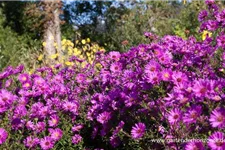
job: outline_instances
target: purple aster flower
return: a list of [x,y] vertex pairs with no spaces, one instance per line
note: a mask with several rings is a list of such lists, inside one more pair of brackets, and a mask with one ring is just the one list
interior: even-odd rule
[[48,123],[50,127],[56,127],[58,125],[59,121],[59,117],[57,115],[54,115],[50,116],[50,117],[48,121]]
[[72,142],[73,144],[77,144],[81,142],[82,141],[82,137],[78,134],[75,134],[72,138]]
[[198,106],[194,106],[192,107],[185,113],[183,118],[184,122],[189,124],[190,123],[196,123],[196,122],[198,118],[199,117],[200,117],[202,111],[202,107],[197,105]]
[[118,62],[114,62],[116,63],[112,63],[111,67],[110,65],[110,70],[114,73],[120,72],[122,69],[122,64]]
[[200,80],[193,82],[195,83],[192,90],[194,91],[196,96],[199,97],[209,96],[208,95],[208,94],[210,90],[210,84],[205,80]]
[[11,86],[13,81],[12,79],[7,79],[9,80],[6,80],[5,84],[5,88],[7,88]]
[[31,107],[31,116],[34,117],[39,117],[39,113],[40,109],[44,106],[44,104],[40,102],[36,102],[38,103],[34,103]]
[[32,148],[33,148],[38,145],[39,141],[39,139],[35,137],[29,136],[23,141],[24,143],[24,144],[26,147],[31,149]]
[[79,124],[78,125],[74,125],[72,128],[72,131],[75,132],[79,132],[83,127],[83,125]]
[[225,35],[221,35],[217,37],[217,46],[224,48],[225,48]]
[[157,84],[161,81],[161,79],[159,73],[155,72],[150,73],[146,74],[146,76],[145,76],[148,83]]
[[172,77],[173,72],[171,70],[165,69],[161,72],[161,77],[163,81],[169,81],[173,78]]
[[121,56],[120,52],[114,51],[113,51],[109,52],[109,54],[110,58],[116,61],[119,61]]
[[110,139],[110,144],[115,148],[119,146],[121,142],[120,138],[117,136],[111,136]]
[[215,132],[208,138],[208,142],[207,143],[209,147],[213,150],[224,150],[225,148],[225,138],[224,133],[220,132]]
[[200,12],[198,18],[199,21],[201,22],[205,20],[208,15],[208,12],[205,10],[204,10]]
[[18,76],[18,80],[22,83],[24,83],[28,81],[30,80],[28,79],[30,79],[28,74],[24,73],[26,74],[21,74]]
[[145,132],[146,128],[145,124],[140,122],[140,123],[135,124],[132,128],[131,133],[131,135],[133,139],[139,139],[143,137]]
[[205,2],[207,5],[211,5],[215,3],[215,0],[205,0]]
[[219,13],[216,15],[216,18],[218,22],[220,22],[224,23],[225,21],[225,9],[223,10]]
[[49,129],[51,139],[54,139],[52,140],[57,141],[61,139],[63,135],[63,131],[61,129],[57,128],[55,129]]
[[78,103],[74,102],[72,102],[66,101],[63,105],[63,107],[65,111],[69,111],[73,113],[77,114],[79,106]]
[[11,122],[12,129],[18,130],[19,128],[23,127],[24,121],[19,118],[13,118]]
[[208,20],[206,23],[207,30],[211,31],[215,31],[218,27],[219,25],[217,21],[213,20]]
[[4,103],[5,104],[10,106],[14,101],[16,98],[12,93],[4,89],[3,88],[0,92],[0,102]]
[[39,86],[39,85],[43,85],[45,82],[45,80],[41,77],[35,77],[34,80],[34,85]]
[[201,142],[190,142],[186,144],[185,149],[186,150],[204,150],[205,149],[203,143]]
[[160,69],[160,64],[157,62],[153,60],[151,60],[145,67],[145,73],[146,73],[149,74],[147,73],[158,72]]
[[114,131],[113,130],[113,135],[114,135],[118,134],[123,127],[125,123],[122,121],[120,121],[118,125]]
[[27,90],[31,88],[32,84],[30,81],[27,81],[22,84],[23,89],[26,89]]
[[24,65],[21,65],[17,66],[14,70],[14,74],[21,73],[23,71],[24,67]]
[[154,49],[154,51],[153,52],[156,57],[157,57],[163,54],[163,52],[159,47],[158,49]]
[[181,72],[173,72],[172,78],[174,83],[177,84],[184,83],[188,81],[188,79],[186,75],[187,74],[185,74]]
[[54,141],[51,137],[47,136],[43,138],[40,140],[40,145],[43,150],[48,150],[53,148],[55,143],[54,142]]
[[2,128],[0,128],[0,144],[3,144],[6,140],[8,138],[8,134],[6,130]]
[[210,12],[211,10],[212,15],[215,16],[220,12],[218,12],[219,8],[218,5],[214,4],[210,5],[209,5],[208,9],[209,9]]
[[103,124],[107,123],[110,119],[111,117],[111,113],[110,112],[106,112],[106,111],[102,113],[97,116],[97,121],[102,124]]
[[202,22],[202,24],[200,26],[200,32],[204,32],[202,31],[207,30],[207,26],[206,28],[207,24],[207,22]]
[[64,83],[63,77],[60,75],[55,75],[53,79],[53,81],[59,82],[60,83]]
[[8,108],[5,104],[4,102],[0,101],[0,113],[3,113],[7,111],[8,109]]
[[39,133],[45,130],[46,125],[45,122],[38,122],[35,126],[35,130],[38,134]]
[[33,122],[32,121],[28,121],[25,126],[27,127],[27,129],[31,130],[35,130],[35,126]]
[[213,110],[210,116],[210,120],[209,118],[210,124],[213,126],[211,127],[217,128],[215,127],[222,128],[225,126],[225,109],[223,108],[218,108],[214,110]]
[[9,75],[10,74],[6,71],[5,71],[1,73],[0,74],[0,80],[2,80],[8,77]]
[[175,108],[171,110],[168,115],[168,120],[171,124],[175,124],[179,122],[182,118],[182,112],[177,108]]
[[77,73],[76,80],[77,82],[81,84],[82,83],[86,80],[86,75],[85,75],[81,73],[79,73],[78,75]]
[[51,110],[49,106],[43,106],[45,107],[41,107],[41,109],[39,111],[39,116],[42,118],[46,118],[49,113],[50,115],[50,110]]
[[161,55],[158,56],[158,59],[160,63],[166,65],[170,64],[173,58],[172,54],[169,52],[167,51],[165,52]]
[[5,72],[7,72],[7,77],[10,77],[8,76],[13,75],[14,70],[12,66],[9,66],[5,68]]

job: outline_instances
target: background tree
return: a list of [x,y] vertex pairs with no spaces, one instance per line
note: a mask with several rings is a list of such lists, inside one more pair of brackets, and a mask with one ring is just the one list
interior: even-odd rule
[[[60,0],[54,1],[50,1],[46,0],[40,5],[43,6],[39,8],[43,9],[43,12],[45,21],[44,28],[45,28],[44,33],[44,41],[46,44],[44,47],[44,52],[49,56],[53,55],[57,53],[60,54],[62,53],[61,48],[61,34],[60,23],[60,19],[59,17],[61,13],[61,10],[62,4]],[[54,43],[57,43],[57,45],[55,48]]]
[[27,63],[32,61],[30,55],[32,53],[39,50],[41,44],[39,39],[40,39],[39,35],[31,30],[28,25],[29,25],[29,21],[25,17],[25,9],[28,4],[29,3],[24,3],[20,2],[16,1],[18,2],[0,2],[0,61],[0,70],[6,66],[11,65],[15,66],[21,63],[25,64],[28,67],[32,67],[31,63]]
[[[163,36],[167,34],[178,35],[186,39],[192,33],[199,41],[201,36],[198,32],[198,24],[197,17],[199,10],[205,7],[202,1],[182,2],[155,1],[145,2],[138,1],[126,2],[100,1],[58,1],[36,1],[24,2],[20,1],[14,2],[0,2],[0,8],[1,14],[0,23],[0,59],[1,57],[0,69],[9,64],[16,65],[19,63],[23,63],[31,68],[35,64],[34,62],[37,58],[36,54],[40,54],[42,50],[42,43],[43,41],[45,46],[43,52],[45,52],[48,57],[56,53],[61,54],[60,46],[61,42],[60,38],[73,40],[74,44],[78,37],[83,38],[89,38],[93,41],[98,43],[108,51],[112,50],[125,51],[131,47],[136,45],[139,43],[147,43],[149,42],[143,35],[145,31],[152,32],[160,36]],[[55,48],[54,43],[57,43],[58,49]],[[220,5],[224,5],[222,1]]]

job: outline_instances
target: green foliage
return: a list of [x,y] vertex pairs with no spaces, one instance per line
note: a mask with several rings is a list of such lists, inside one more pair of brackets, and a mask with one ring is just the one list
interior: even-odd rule
[[[201,36],[198,31],[199,31],[199,27],[198,16],[199,11],[205,8],[204,1],[194,1],[190,3],[185,4],[177,2],[165,2],[167,1],[162,2],[150,1],[152,2],[135,3],[133,7],[119,18],[114,24],[114,26],[108,30],[110,42],[106,42],[107,44],[106,49],[113,50],[125,51],[131,47],[137,45],[139,42],[144,43],[150,42],[143,37],[144,31],[152,32],[160,36],[169,35],[167,34],[173,35],[177,35],[185,39],[186,39],[191,35],[195,36],[199,40],[201,40]],[[129,43],[125,46],[120,43],[126,39]]]
[[39,41],[34,40],[28,35],[27,34],[19,35],[8,26],[4,27],[3,23],[4,24],[6,20],[6,16],[3,14],[1,8],[0,11],[0,55],[1,61],[0,66],[0,70],[9,65],[15,66],[21,63],[24,63],[27,67],[27,65],[31,65],[33,60],[31,58],[31,53],[38,50],[38,45],[41,45]]
[[[120,19],[119,17],[117,21],[115,24],[116,28],[112,27],[109,31],[110,43],[106,43],[109,45],[106,49],[115,50],[125,51],[141,42],[142,43],[149,43],[149,41],[143,36],[144,32],[152,32],[157,34],[158,35],[162,36],[164,35],[173,33],[173,29],[171,25],[172,21],[175,17],[177,9],[179,9],[179,8],[177,3],[161,2],[145,2],[141,3],[134,3],[130,10],[125,13],[127,14],[122,15]],[[126,40],[127,40],[128,42],[129,43],[125,46],[121,43]]]
[[199,11],[205,9],[204,1],[194,1],[192,2],[182,6],[180,10],[180,12],[177,16],[177,19],[173,21],[172,26],[174,27],[173,30],[173,34],[180,36],[185,39],[190,36],[188,35],[192,35],[195,37],[199,40],[201,39],[201,36],[198,31],[199,31],[199,26],[198,15]]

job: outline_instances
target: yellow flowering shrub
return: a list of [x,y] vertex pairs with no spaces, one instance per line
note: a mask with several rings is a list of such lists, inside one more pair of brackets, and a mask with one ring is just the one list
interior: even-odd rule
[[[71,66],[75,63],[79,64],[82,68],[83,67],[86,65],[86,62],[78,63],[80,62],[70,62],[69,59],[70,57],[75,56],[80,59],[86,60],[88,63],[92,64],[94,59],[95,59],[95,54],[99,51],[105,51],[103,47],[101,47],[96,43],[91,42],[90,38],[86,38],[88,39],[84,39],[76,40],[75,42],[69,41],[71,40],[63,39],[61,42],[61,46],[62,52],[61,54],[57,53],[47,57],[46,58],[45,54],[39,54],[37,57],[37,61],[41,67],[44,63],[45,65],[49,63],[49,60],[47,59],[54,60],[55,60],[56,64],[62,64],[66,66]],[[54,46],[57,50],[58,48],[58,47],[57,43],[54,43]],[[45,46],[46,44],[44,41],[42,45]],[[100,65],[98,65],[97,68],[100,68]]]

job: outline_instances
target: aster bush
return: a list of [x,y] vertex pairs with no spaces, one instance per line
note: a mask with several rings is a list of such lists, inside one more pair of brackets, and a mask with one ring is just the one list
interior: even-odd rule
[[92,63],[85,63],[86,65],[77,67],[77,63],[86,61],[75,56],[70,59],[75,64],[70,66],[57,65],[53,68],[45,67],[39,68],[32,74],[26,73],[22,65],[16,68],[8,67],[0,74],[0,143],[2,149],[41,149],[45,150],[52,149],[120,149],[174,149],[178,150],[183,149],[189,150],[200,149],[206,149],[221,150],[225,149],[224,132],[225,123],[224,92],[225,84],[224,33],[224,10],[220,11],[213,0],[206,1],[208,9],[200,13],[201,31],[210,31],[211,35],[205,33],[204,40],[198,42],[194,37],[190,37],[186,40],[176,36],[167,35],[161,39],[151,33],[145,33],[146,38],[155,37],[151,44],[141,44],[124,53],[112,51],[106,54],[101,51],[97,52],[95,58]]

